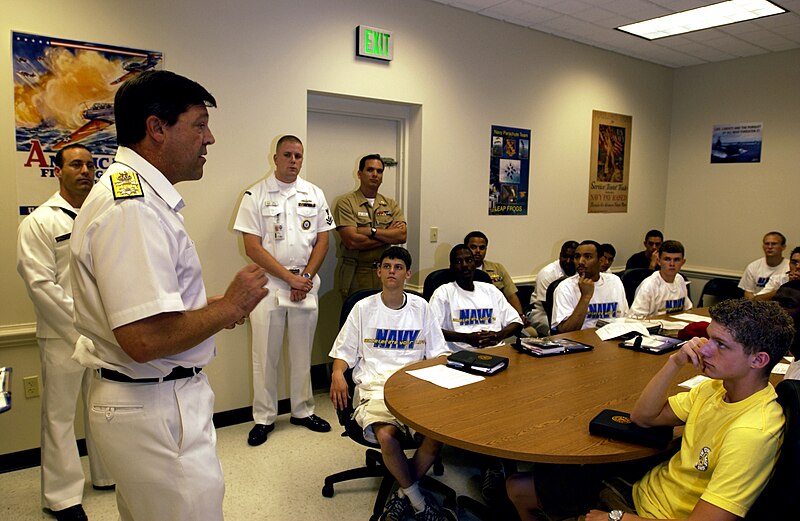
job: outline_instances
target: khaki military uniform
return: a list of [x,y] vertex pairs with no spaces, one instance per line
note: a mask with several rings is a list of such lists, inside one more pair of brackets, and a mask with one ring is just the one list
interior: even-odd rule
[[[376,194],[374,206],[370,205],[367,199],[359,189],[341,197],[334,208],[334,219],[338,228],[342,226],[388,228],[394,221],[405,222],[403,211],[397,202],[380,194]],[[335,276],[335,285],[344,297],[360,289],[380,288],[381,285],[376,273],[377,263],[380,259],[380,255],[389,245],[384,245],[368,250],[352,250],[345,248],[343,243],[340,243],[337,254],[338,260]]]

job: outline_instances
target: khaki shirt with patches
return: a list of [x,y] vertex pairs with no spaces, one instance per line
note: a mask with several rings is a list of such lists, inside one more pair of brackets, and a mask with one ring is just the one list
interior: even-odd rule
[[[376,194],[374,207],[370,205],[367,199],[360,190],[356,190],[341,197],[336,204],[334,211],[334,219],[338,228],[343,226],[387,228],[395,221],[405,222],[403,211],[397,202],[380,194]],[[352,250],[345,248],[343,243],[339,245],[339,257],[353,259],[357,261],[359,265],[369,266],[380,259],[380,255],[388,245],[379,246],[369,250]]]
[[487,273],[491,278],[493,285],[505,295],[507,299],[511,296],[517,293],[517,288],[513,281],[513,279],[502,264],[495,262],[484,260],[483,265],[481,269]]

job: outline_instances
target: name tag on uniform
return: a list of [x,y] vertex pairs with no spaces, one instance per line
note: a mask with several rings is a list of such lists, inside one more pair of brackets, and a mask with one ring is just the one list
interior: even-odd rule
[[265,201],[265,206],[270,207],[276,207],[278,206],[278,202],[276,201],[269,200]]
[[369,216],[368,212],[359,211],[358,214],[359,217],[369,217]]

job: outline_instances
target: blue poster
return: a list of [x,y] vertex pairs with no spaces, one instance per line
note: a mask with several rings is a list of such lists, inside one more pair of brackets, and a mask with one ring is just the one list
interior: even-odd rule
[[527,215],[530,155],[530,130],[492,125],[491,130],[491,144],[489,190],[489,215]]
[[762,138],[762,123],[745,123],[722,125],[717,125],[713,127],[711,156],[711,163],[759,163],[761,158]]

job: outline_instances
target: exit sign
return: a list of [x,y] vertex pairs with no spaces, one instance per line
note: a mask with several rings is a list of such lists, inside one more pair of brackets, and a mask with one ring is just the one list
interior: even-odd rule
[[393,60],[394,43],[391,31],[374,27],[364,26],[357,26],[357,56],[365,57],[389,61]]

